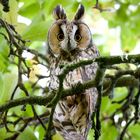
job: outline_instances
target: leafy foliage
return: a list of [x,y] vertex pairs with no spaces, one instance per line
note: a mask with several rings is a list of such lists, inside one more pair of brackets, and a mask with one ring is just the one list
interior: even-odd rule
[[[138,53],[139,49],[138,44],[140,40],[139,30],[140,32],[140,21],[139,23],[140,15],[140,4],[139,0],[114,0],[116,1],[108,0],[100,0],[99,5],[102,9],[101,14],[98,9],[92,8],[95,6],[95,2],[91,0],[86,0],[88,1],[81,0],[86,9],[85,21],[90,25],[93,35],[94,41],[97,45],[100,51],[100,55],[109,55],[111,51],[116,53],[113,54],[129,53],[134,52]],[[48,30],[52,22],[52,11],[54,7],[58,4],[62,4],[68,12],[68,16],[71,18],[76,9],[79,4],[78,0],[66,1],[68,0],[53,0],[48,2],[47,0],[13,0],[9,2],[10,12],[4,12],[2,3],[0,6],[0,17],[8,22],[8,23],[13,25],[18,33],[22,36],[23,39],[27,40],[26,46],[29,48],[33,48],[42,53],[46,52],[46,46],[44,47]],[[9,100],[14,89],[18,81],[17,70],[11,62],[17,62],[18,60],[14,57],[10,56],[10,59],[8,56],[10,52],[10,48],[6,41],[8,36],[2,36],[7,32],[2,29],[0,24],[0,43],[1,41],[0,50],[0,87],[1,91],[0,98],[0,104],[2,104]],[[114,121],[110,120],[112,113],[119,108],[122,104],[112,104],[111,100],[107,97],[104,97],[102,103],[101,112],[102,127],[102,131],[101,140],[107,139],[108,140],[112,140],[118,138],[119,132],[118,130],[123,130],[124,126],[123,125],[117,126],[117,130],[113,125]],[[31,123],[19,136],[17,139],[20,140],[26,139],[35,140],[42,140],[45,133],[44,129],[37,122],[34,128]],[[13,117],[9,118],[16,121],[18,117],[16,115],[22,116],[27,121],[33,114],[32,110],[30,106],[26,106],[24,111],[24,106],[9,110],[8,115]],[[125,139],[131,139],[136,140],[140,138],[139,130],[140,128],[138,124],[133,125],[131,124],[125,137]],[[127,94],[128,88],[120,88],[115,90],[114,94],[115,93],[113,101],[118,101],[123,99]],[[3,124],[0,130],[0,138],[3,139],[12,136],[12,133],[7,133],[5,129]],[[113,117],[117,117],[118,119],[115,125],[122,124],[122,122],[126,121],[123,117],[124,114],[117,112]],[[32,88],[25,78],[25,85],[30,92],[34,95],[36,94],[39,95],[43,92],[39,88],[36,92],[32,91]],[[36,106],[35,108],[39,115],[45,112],[45,108]],[[17,89],[15,98],[24,97],[23,92]],[[9,129],[13,131],[17,129],[9,122],[8,125]],[[93,139],[93,129],[89,134],[89,139]],[[31,68],[34,65],[33,60],[28,60]],[[63,139],[59,136],[54,136],[54,139]],[[137,92],[137,90],[134,90],[134,96]],[[115,51],[113,50],[115,47]],[[129,110],[132,111],[133,109]]]

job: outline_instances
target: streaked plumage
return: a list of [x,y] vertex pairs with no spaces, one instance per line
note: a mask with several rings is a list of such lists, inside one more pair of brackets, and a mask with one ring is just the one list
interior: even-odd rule
[[[49,88],[53,90],[57,89],[59,85],[57,75],[59,75],[62,69],[60,66],[61,65],[78,62],[79,60],[92,59],[96,58],[99,54],[97,49],[95,45],[93,45],[92,36],[88,26],[81,20],[83,16],[84,12],[84,7],[80,4],[73,21],[68,21],[65,13],[62,7],[58,5],[54,10],[54,15],[55,21],[50,28],[48,35],[49,56],[50,60],[50,69],[51,75],[50,79]],[[86,140],[88,132],[91,126],[91,115],[94,110],[95,105],[97,97],[97,92],[96,88],[91,88],[93,89],[86,90],[86,92],[79,95],[70,96],[58,102],[53,118],[54,124],[55,129],[63,136],[65,140]],[[73,71],[69,72],[64,82],[64,88],[68,88],[77,83],[80,82],[82,83],[93,78],[95,75],[98,65],[95,63],[84,67],[81,67]]]

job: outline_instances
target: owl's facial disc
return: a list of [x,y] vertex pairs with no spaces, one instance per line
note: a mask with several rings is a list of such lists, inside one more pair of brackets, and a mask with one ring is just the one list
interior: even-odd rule
[[53,25],[51,27],[48,34],[48,43],[49,49],[51,54],[56,57],[65,57],[65,59],[73,57],[73,58],[79,53],[90,47],[92,43],[92,38],[91,33],[87,25],[83,22],[82,23],[82,18],[84,14],[84,8],[81,4],[79,7],[72,21],[68,21],[67,18],[66,14],[63,8],[59,5],[54,9],[54,10],[53,14],[55,19],[55,21]]
[[[64,39],[61,40],[60,41],[60,49],[61,49],[66,52],[69,53],[75,49],[77,48],[77,42],[75,40],[75,34],[77,30],[77,26],[72,24],[73,23],[69,23],[67,24],[62,24],[60,27],[63,33],[63,36],[61,33],[61,37],[59,34],[59,36]],[[64,35],[64,38],[63,37]],[[78,36],[77,37],[78,39]]]

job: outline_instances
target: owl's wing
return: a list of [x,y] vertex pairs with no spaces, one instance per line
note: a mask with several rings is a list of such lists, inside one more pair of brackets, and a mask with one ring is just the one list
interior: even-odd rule
[[[87,90],[83,93],[78,95],[70,96],[60,101],[59,102],[56,108],[54,116],[54,125],[57,131],[63,136],[65,140],[86,140],[88,132],[91,126],[91,115],[94,110],[95,105],[97,97],[97,90],[96,88],[92,88]],[[67,76],[64,83],[65,88],[72,86],[75,83],[80,82],[82,83],[95,77],[96,72],[98,65],[97,67],[97,63],[93,63],[93,64],[85,66],[86,67],[81,67],[75,70],[70,72]],[[75,62],[78,62],[79,60],[88,59],[92,59],[96,58],[99,54],[97,48],[94,46],[91,47],[81,52],[77,55],[77,59],[75,59]]]

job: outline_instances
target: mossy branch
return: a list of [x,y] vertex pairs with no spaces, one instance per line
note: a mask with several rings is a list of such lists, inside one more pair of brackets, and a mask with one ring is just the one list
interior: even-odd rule
[[[21,105],[29,104],[32,105],[32,104],[41,105],[45,106],[46,105],[52,100],[56,93],[57,92],[50,92],[52,93],[48,93],[48,95],[44,96],[35,96],[25,97],[17,99],[15,99],[11,100],[6,103],[2,105],[0,105],[0,112],[2,112],[14,107]],[[60,98],[63,98],[67,96],[70,96],[75,94],[79,94],[85,90],[96,86],[96,82],[95,80],[91,80],[89,81],[88,81],[82,84],[79,83],[74,85],[72,88],[65,89],[62,93],[62,97]],[[125,76],[120,78],[119,78],[116,84],[116,87],[126,87],[131,85],[132,86],[137,87],[138,85],[138,80],[133,76]],[[108,87],[111,82],[111,80],[107,78],[105,78],[103,83],[103,87],[105,88]],[[106,94],[108,93],[104,93],[104,96],[108,95]]]

